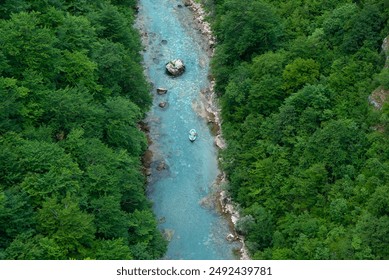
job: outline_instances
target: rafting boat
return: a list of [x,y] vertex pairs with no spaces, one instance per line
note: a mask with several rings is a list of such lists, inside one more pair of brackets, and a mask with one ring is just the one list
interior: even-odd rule
[[189,139],[192,143],[193,142],[196,140],[198,134],[197,133],[195,129],[191,129],[189,132]]

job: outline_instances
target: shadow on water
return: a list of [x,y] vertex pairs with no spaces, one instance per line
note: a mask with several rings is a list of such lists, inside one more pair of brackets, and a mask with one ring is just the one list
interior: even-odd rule
[[[226,237],[230,232],[228,221],[219,214],[212,199],[214,191],[212,187],[218,175],[217,154],[213,137],[205,120],[196,113],[193,104],[200,102],[200,92],[209,86],[208,75],[209,58],[202,45],[202,39],[198,31],[192,28],[191,22],[193,16],[180,0],[140,0],[137,24],[144,36],[144,65],[149,79],[153,86],[154,103],[147,120],[150,131],[149,136],[151,140],[152,161],[150,165],[151,173],[149,177],[149,196],[154,204],[154,210],[160,222],[160,228],[169,242],[166,259],[237,259],[234,250],[240,245],[226,241]],[[185,73],[177,78],[165,74],[165,63],[176,58],[182,59],[187,67]],[[188,140],[188,131],[194,127],[198,133],[198,138],[193,143]],[[162,87],[168,90],[165,94],[156,94],[157,87]],[[161,108],[163,101],[167,106]]]

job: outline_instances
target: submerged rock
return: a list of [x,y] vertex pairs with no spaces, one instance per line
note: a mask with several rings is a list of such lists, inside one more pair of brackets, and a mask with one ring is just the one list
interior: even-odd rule
[[167,169],[167,163],[166,165],[165,160],[164,162],[163,160],[159,162],[156,168],[159,172],[160,171]]
[[237,240],[237,237],[231,233],[227,235],[226,238],[227,241],[232,242]]
[[207,196],[203,198],[199,201],[199,204],[205,209],[213,209],[215,207],[214,200],[212,196]]
[[179,59],[175,59],[171,61],[170,60],[167,64],[166,62],[166,69],[168,73],[174,76],[178,76],[182,74],[185,70],[185,66],[183,61]]
[[159,105],[159,107],[164,108],[166,107],[168,103],[165,101],[164,102],[160,102]]
[[172,239],[174,235],[175,231],[172,229],[164,229],[163,232],[163,234],[166,240],[170,242]]

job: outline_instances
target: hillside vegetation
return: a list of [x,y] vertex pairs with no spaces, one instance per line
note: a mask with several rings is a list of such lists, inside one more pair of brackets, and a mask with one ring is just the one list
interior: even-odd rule
[[156,259],[162,256],[166,248],[166,243],[157,229],[157,224],[144,190],[145,180],[141,170],[140,158],[147,146],[146,138],[137,125],[152,104],[148,85],[144,78],[141,63],[139,34],[132,28],[134,16],[135,0],[90,0],[76,1],[54,0],[4,0],[0,6],[0,244],[0,259]]
[[229,178],[229,192],[242,209],[242,218],[237,226],[238,231],[245,235],[247,246],[253,258],[260,259],[389,259],[389,106],[386,102],[379,111],[369,103],[369,95],[378,87],[389,89],[389,71],[384,67],[385,55],[381,49],[383,39],[389,35],[389,2],[381,0],[349,1],[336,0],[328,1],[303,0],[283,1],[261,0],[209,0],[204,2],[208,9],[218,43],[212,65],[212,70],[221,104],[223,121],[222,128],[229,147],[222,154],[222,165]]

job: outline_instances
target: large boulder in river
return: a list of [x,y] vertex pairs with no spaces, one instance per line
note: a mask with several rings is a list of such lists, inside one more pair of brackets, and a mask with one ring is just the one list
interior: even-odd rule
[[166,69],[168,73],[174,76],[178,76],[182,74],[185,70],[185,66],[183,61],[179,59],[175,59],[173,60],[172,60],[167,63],[166,64]]

